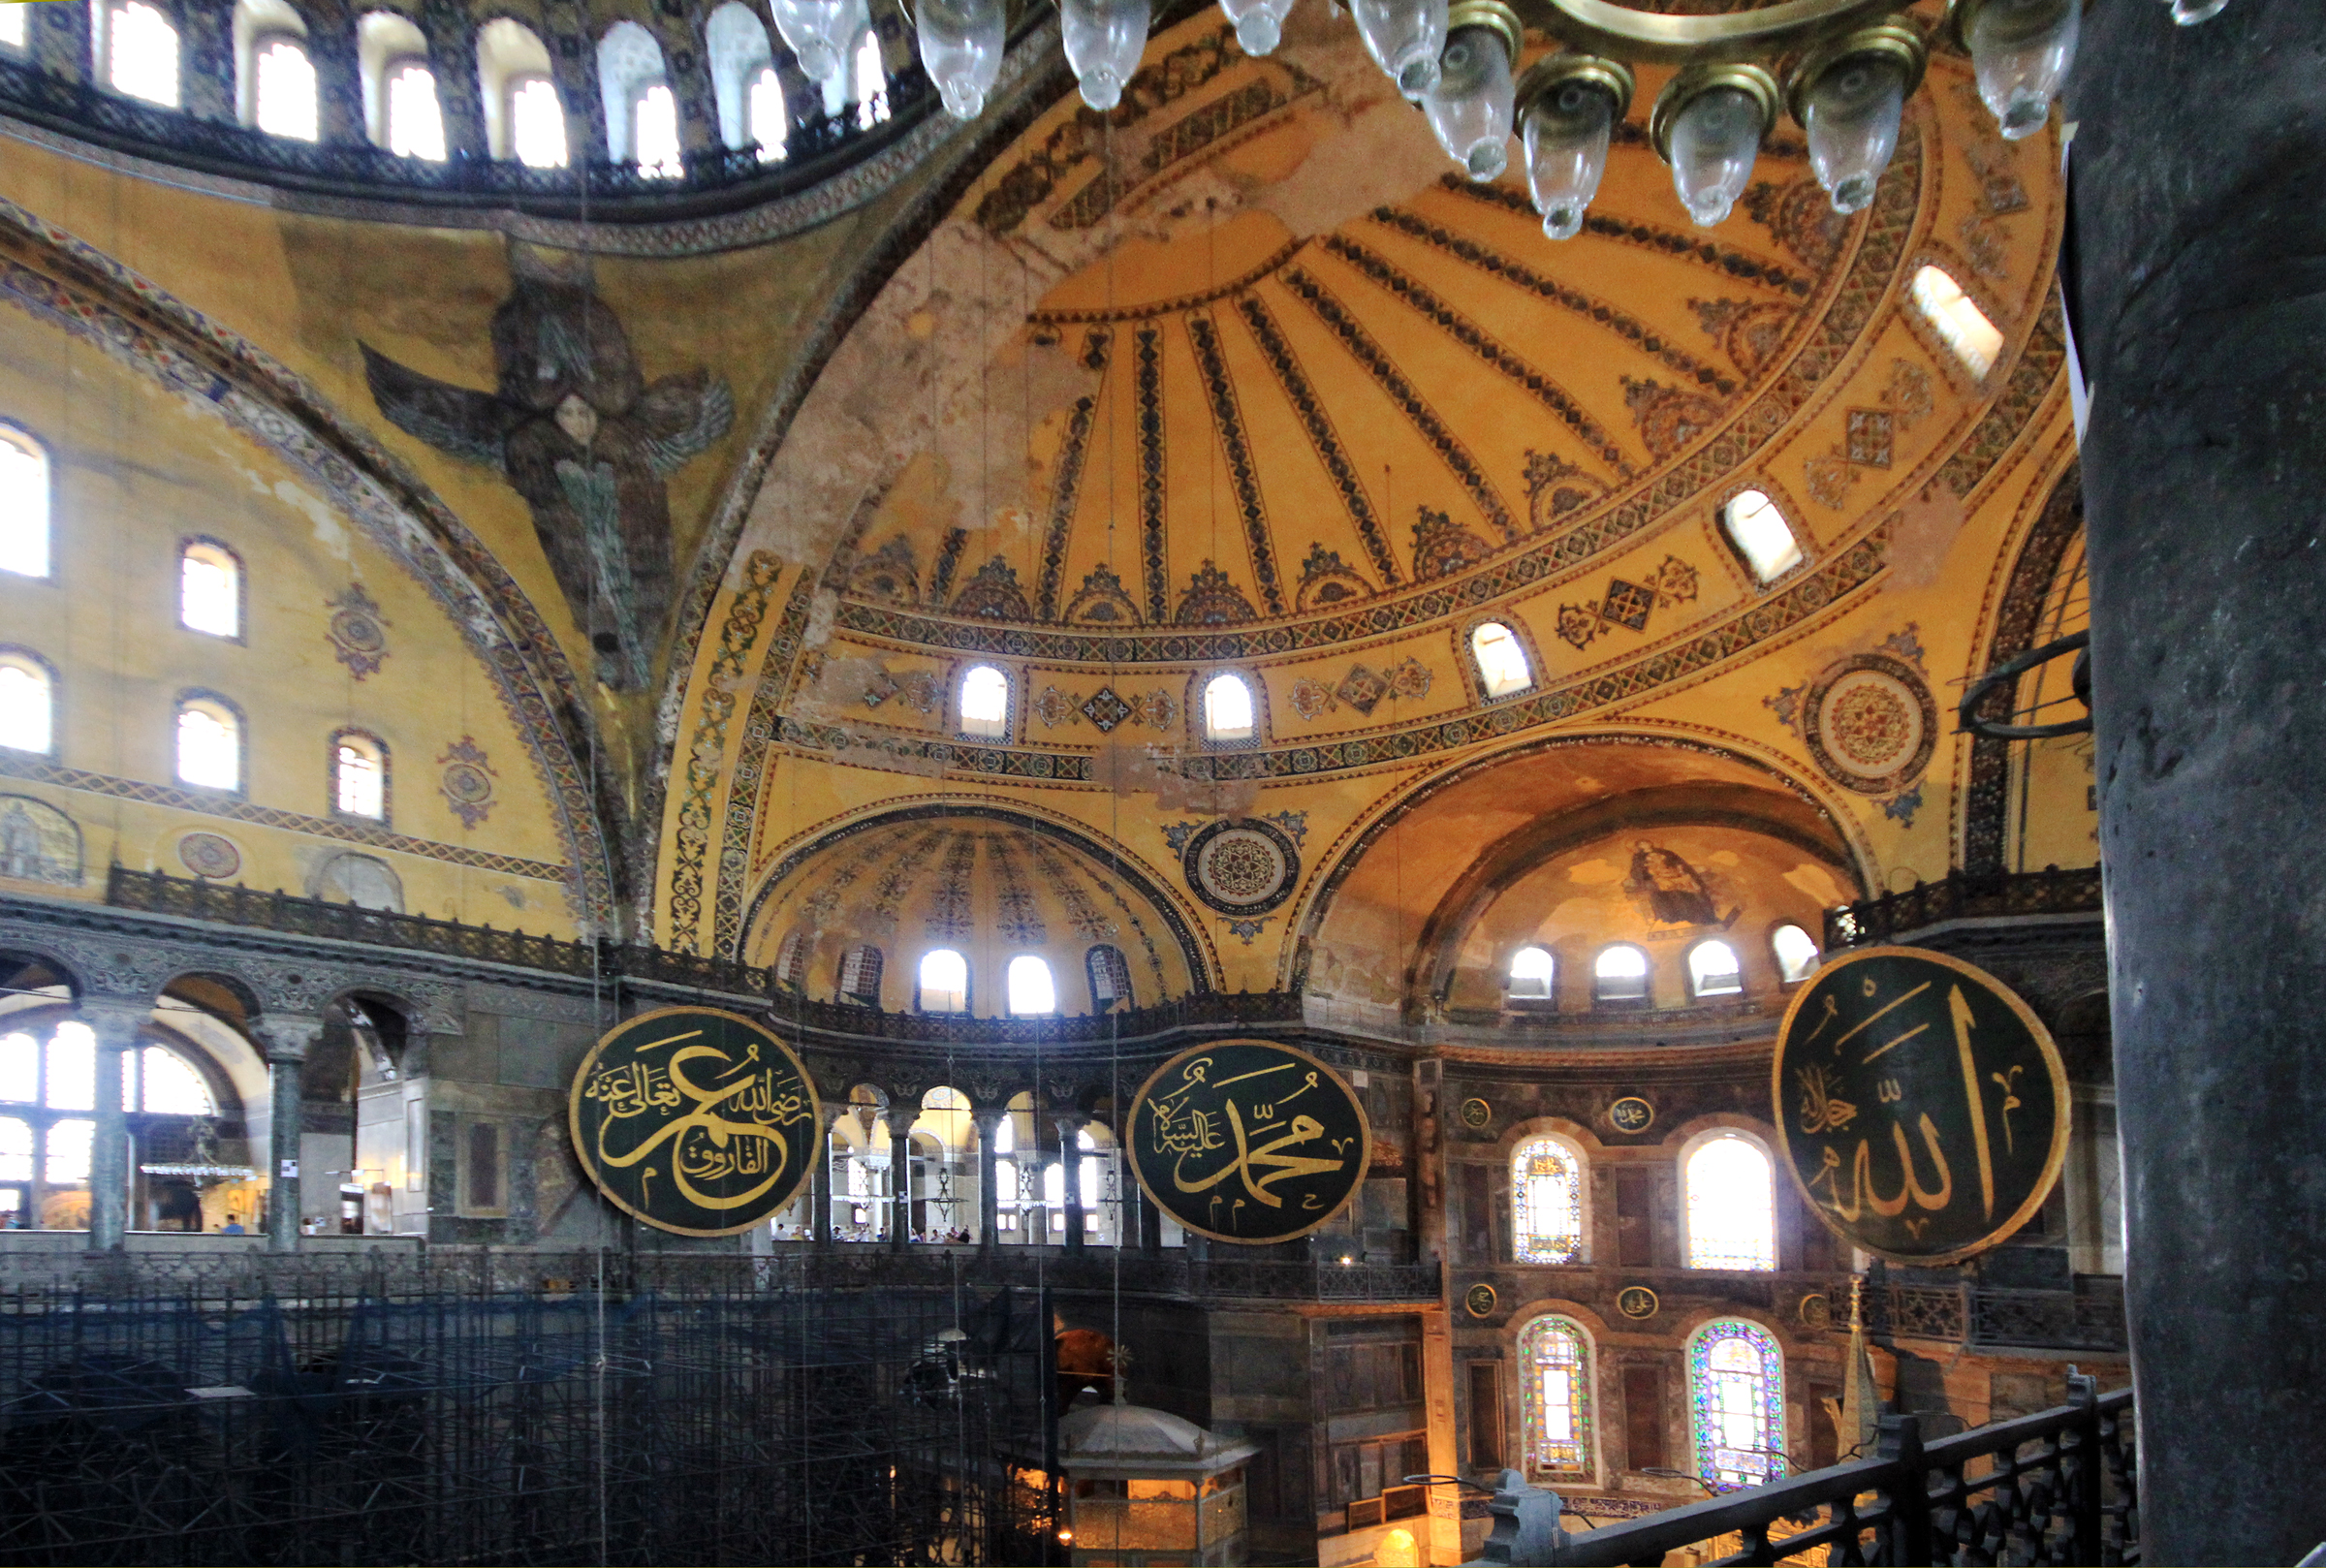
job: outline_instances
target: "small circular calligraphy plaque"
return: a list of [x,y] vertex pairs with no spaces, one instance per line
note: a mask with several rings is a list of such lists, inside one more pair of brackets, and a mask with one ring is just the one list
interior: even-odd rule
[[1223,1241],[1255,1244],[1296,1239],[1325,1225],[1353,1197],[1370,1166],[1370,1134],[1361,1102],[1336,1073],[1305,1052],[1271,1042],[1242,1038],[1211,1043],[1173,1057],[1148,1079],[1131,1107],[1127,1144],[1133,1171],[1146,1196],[1187,1230]]
[[822,1125],[817,1095],[796,1053],[770,1030],[746,1018],[713,1009],[683,1007],[649,1012],[628,1019],[602,1037],[576,1072],[569,1098],[573,1142],[585,1173],[607,1198],[627,1212],[658,1229],[695,1237],[735,1234],[765,1222],[793,1199],[811,1171]]
[[1773,1110],[1788,1168],[1808,1204],[1830,1230],[1856,1247],[1906,1265],[1944,1265],[1974,1255],[2006,1239],[2036,1212],[2059,1176],[2069,1133],[2069,1098],[2063,1064],[2045,1027],[2013,992],[1978,968],[1940,953],[1905,947],[1872,947],[1831,957],[1796,994],[1783,1020],[1773,1063]]
[[1465,1310],[1473,1317],[1483,1319],[1492,1315],[1498,1304],[1497,1293],[1490,1283],[1478,1282],[1469,1287],[1463,1298]]
[[1491,1123],[1492,1110],[1488,1103],[1482,1099],[1473,1097],[1464,1100],[1460,1107],[1460,1114],[1462,1124],[1473,1130],[1483,1130]]
[[1832,1327],[1832,1313],[1829,1299],[1821,1293],[1813,1293],[1802,1296],[1797,1309],[1800,1322],[1806,1327],[1815,1330],[1824,1330]]
[[1654,1120],[1654,1110],[1650,1102],[1638,1096],[1626,1096],[1616,1100],[1609,1107],[1610,1121],[1618,1131],[1628,1134],[1636,1134],[1647,1130]]
[[1626,1286],[1618,1293],[1617,1303],[1619,1311],[1628,1319],[1643,1320],[1655,1316],[1660,1309],[1660,1300],[1653,1290],[1644,1285]]

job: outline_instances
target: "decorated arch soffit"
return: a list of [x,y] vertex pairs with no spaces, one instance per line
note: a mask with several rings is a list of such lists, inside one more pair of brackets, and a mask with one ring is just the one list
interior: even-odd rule
[[[1065,100],[1035,119],[890,274],[828,359],[745,493],[743,524],[677,711],[663,888],[666,941],[734,952],[755,868],[801,825],[763,822],[774,758],[1067,793],[1154,787],[1159,800],[1452,764],[1551,727],[1605,722],[1829,625],[1880,590],[1897,557],[1979,506],[2058,378],[2064,350],[2048,284],[2059,215],[2052,159],[1995,137],[1960,58],[1935,59],[1874,204],[1851,220],[1829,212],[1795,132],[1774,136],[1739,212],[1717,232],[1685,228],[1664,171],[1634,128],[1619,139],[1586,235],[1560,247],[1544,240],[1516,177],[1479,187],[1450,176],[1421,123],[1328,17],[1302,13],[1277,54],[1250,61],[1208,13],[1159,35],[1121,110],[1101,118]],[[1913,312],[1905,285],[1926,263],[1956,276],[2006,336],[1998,364],[1972,379]],[[1771,585],[1754,584],[1713,522],[1716,506],[1748,485],[1779,500],[1807,558]],[[1193,675],[1227,664],[1254,677],[1265,718],[1254,744],[1212,749],[1192,737]],[[1487,615],[1510,622],[1531,653],[1533,686],[1493,702],[1475,689],[1458,640]],[[949,682],[976,659],[1002,661],[1017,684],[1007,737],[954,734]]]
[[585,766],[587,710],[552,633],[502,565],[426,486],[301,378],[250,343],[68,233],[12,203],[0,201],[0,295],[12,305],[151,377],[195,409],[214,416],[300,473],[370,540],[411,573],[449,615],[485,667],[552,801],[569,910],[583,928],[604,927],[614,907],[611,862],[595,812]]

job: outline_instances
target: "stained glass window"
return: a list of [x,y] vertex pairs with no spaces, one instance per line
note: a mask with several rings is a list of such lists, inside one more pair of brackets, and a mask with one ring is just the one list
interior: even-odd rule
[[1762,1484],[1780,1475],[1784,1444],[1782,1362],[1775,1337],[1759,1327],[1744,1320],[1722,1319],[1706,1324],[1690,1340],[1688,1350],[1689,1392],[1697,1473],[1713,1489],[1726,1491]]
[[1697,1269],[1770,1270],[1776,1268],[1774,1209],[1770,1159],[1757,1144],[1738,1134],[1723,1134],[1708,1139],[1686,1157],[1683,1169],[1684,1205],[1687,1223],[1687,1267]]
[[1517,1262],[1565,1265],[1580,1262],[1583,1254],[1582,1163],[1572,1148],[1557,1140],[1544,1136],[1522,1144],[1513,1157],[1514,1255]]
[[1568,1479],[1588,1474],[1591,1468],[1592,1442],[1589,1346],[1584,1331],[1570,1319],[1546,1315],[1527,1324],[1519,1336],[1523,1413],[1529,1474]]

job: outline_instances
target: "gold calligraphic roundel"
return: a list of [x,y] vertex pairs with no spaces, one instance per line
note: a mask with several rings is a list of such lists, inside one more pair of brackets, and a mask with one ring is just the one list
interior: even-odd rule
[[2013,1234],[2036,1212],[2057,1180],[2067,1149],[2070,1103],[2063,1064],[2048,1031],[2016,994],[1985,972],[1946,955],[1915,948],[1874,947],[1832,957],[1795,996],[1780,1029],[1773,1068],[1774,1113],[1787,1165],[1809,1206],[1835,1234],[1855,1246],[1902,1265],[1941,1265],[1978,1254]]
[[577,1155],[593,1183],[618,1207],[658,1229],[692,1236],[731,1235],[766,1222],[792,1200],[812,1171],[822,1125],[816,1092],[796,1053],[768,1028],[746,1018],[714,1009],[682,1007],[649,1012],[628,1019],[602,1037],[577,1072],[570,1093],[571,1129]]
[[1133,1172],[1147,1198],[1189,1231],[1228,1242],[1257,1244],[1295,1239],[1322,1227],[1352,1199],[1369,1167],[1371,1134],[1357,1094],[1330,1068],[1305,1052],[1272,1042],[1247,1039],[1215,1042],[1173,1057],[1148,1079],[1131,1107],[1127,1144]]

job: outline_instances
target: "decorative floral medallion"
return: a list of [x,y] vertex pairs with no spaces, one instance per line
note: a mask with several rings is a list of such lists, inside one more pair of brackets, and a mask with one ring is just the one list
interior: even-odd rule
[[1301,868],[1294,839],[1273,823],[1255,819],[1226,819],[1210,824],[1187,837],[1182,853],[1182,868],[1189,886],[1208,905],[1226,915],[1249,917],[1274,909],[1289,895]]
[[198,831],[186,834],[178,841],[178,856],[182,863],[199,877],[219,881],[235,875],[241,869],[241,857],[236,845],[224,836],[211,832]]
[[1801,712],[1804,739],[1819,767],[1835,781],[1864,794],[1889,795],[1908,787],[1922,773],[1934,750],[1939,727],[1935,703],[1920,675],[1907,663],[1883,653],[1868,653],[1845,660],[1827,673],[1810,691]]
[[497,776],[482,748],[468,736],[464,736],[437,759],[444,768],[441,778],[441,790],[450,806],[466,828],[473,830],[487,818],[494,801],[494,780]]
[[327,632],[336,657],[358,680],[378,671],[387,654],[385,629],[388,624],[379,613],[380,608],[360,582],[352,582],[346,590],[326,602],[331,613]]

